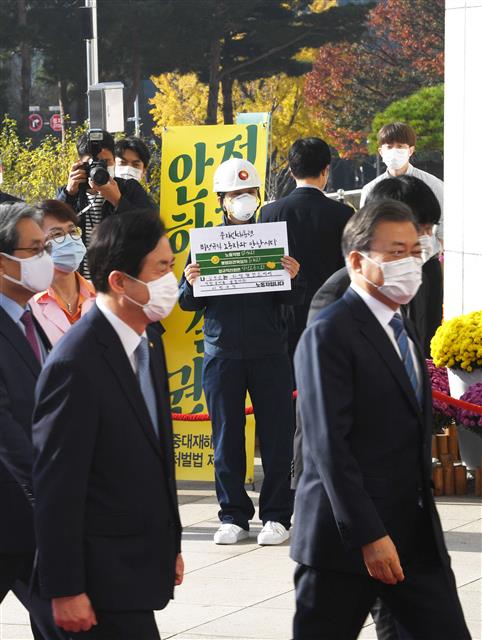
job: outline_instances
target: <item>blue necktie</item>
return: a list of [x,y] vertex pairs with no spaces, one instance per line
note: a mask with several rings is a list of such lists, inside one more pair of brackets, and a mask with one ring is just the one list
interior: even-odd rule
[[396,313],[388,324],[393,328],[397,342],[399,347],[402,360],[411,384],[413,388],[419,403],[421,404],[422,398],[422,394],[409,345],[408,335],[404,327],[403,321],[400,314]]
[[153,426],[156,435],[159,436],[158,416],[157,411],[157,405],[154,387],[150,371],[149,360],[149,347],[147,338],[141,336],[141,341],[135,351],[137,359],[137,376],[140,386]]

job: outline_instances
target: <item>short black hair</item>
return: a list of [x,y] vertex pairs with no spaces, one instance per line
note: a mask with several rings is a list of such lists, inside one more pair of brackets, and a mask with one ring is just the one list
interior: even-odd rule
[[[88,141],[88,137],[87,133],[83,133],[78,139],[76,145],[77,151],[79,158],[86,155],[90,155]],[[107,131],[103,130],[103,138],[102,149],[106,149],[111,151],[112,155],[115,156],[115,144],[113,136]]]
[[68,203],[54,199],[46,199],[39,206],[40,210],[42,211],[44,216],[49,215],[55,218],[62,223],[71,222],[77,226],[79,223],[79,219],[75,211]]
[[416,131],[409,125],[402,122],[395,122],[384,125],[379,131],[377,137],[378,145],[399,143],[402,144],[406,144],[410,146],[416,146]]
[[399,201],[391,199],[377,199],[368,203],[358,212],[350,218],[345,227],[342,238],[342,251],[346,259],[351,251],[368,252],[370,249],[377,225],[383,222],[411,222],[418,231],[418,224],[409,206]]
[[146,169],[149,164],[151,155],[148,146],[144,141],[137,137],[131,136],[132,137],[127,137],[120,140],[115,144],[115,156],[122,159],[124,151],[129,150],[136,152]]
[[288,154],[289,167],[293,176],[299,179],[314,177],[318,177],[323,170],[330,164],[331,158],[331,154],[328,144],[321,139],[313,136],[308,138],[301,138],[295,141],[290,148]]
[[111,272],[117,270],[137,278],[142,268],[145,257],[156,247],[160,239],[165,233],[165,226],[157,213],[148,209],[139,209],[108,217],[95,228],[87,253],[87,258],[90,275],[95,288],[98,292],[107,293],[109,289],[108,279]]
[[392,199],[400,201],[408,205],[412,211],[419,224],[430,224],[434,225],[439,223],[441,215],[441,208],[438,200],[431,188],[421,180],[413,176],[405,175],[384,179],[378,182],[369,193],[367,197],[367,203],[377,199]]

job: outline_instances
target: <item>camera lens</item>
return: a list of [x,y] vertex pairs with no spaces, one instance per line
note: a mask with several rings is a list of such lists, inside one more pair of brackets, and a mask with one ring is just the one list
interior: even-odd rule
[[106,168],[103,166],[96,163],[92,163],[89,174],[90,179],[96,184],[102,186],[109,182],[110,176]]

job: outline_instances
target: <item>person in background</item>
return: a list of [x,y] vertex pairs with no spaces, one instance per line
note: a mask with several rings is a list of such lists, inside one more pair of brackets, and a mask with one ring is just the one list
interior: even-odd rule
[[262,206],[258,222],[286,221],[287,225],[290,254],[301,264],[300,274],[306,283],[306,292],[303,304],[292,307],[289,330],[289,352],[292,359],[299,338],[305,329],[308,312],[312,297],[321,285],[336,271],[344,265],[341,249],[341,240],[343,229],[353,212],[351,207],[333,200],[324,195],[323,190],[327,184],[331,159],[331,153],[327,143],[316,137],[297,139],[290,148],[288,156],[290,171],[296,182],[296,187],[288,196]]
[[404,175],[416,177],[426,183],[433,191],[440,205],[441,214],[433,241],[433,251],[439,251],[443,243],[443,181],[431,174],[415,167],[410,162],[410,158],[414,154],[416,146],[416,133],[410,125],[400,122],[395,122],[383,126],[378,133],[378,151],[387,168],[386,172],[378,176],[362,188],[360,203],[360,207],[364,206],[371,191],[379,182],[391,177],[399,177]]
[[169,315],[178,298],[178,285],[172,270],[174,258],[162,221],[156,213],[143,210],[107,218],[95,232],[87,257],[98,296],[94,308],[73,326],[52,351],[38,381],[32,434],[37,454],[32,475],[36,500],[35,519],[38,547],[38,579],[43,596],[52,601],[55,623],[78,638],[98,640],[160,640],[153,610],[164,608],[173,596],[174,586],[182,582],[181,525],[178,512],[168,378],[160,333],[147,326]]
[[[200,273],[200,266],[189,257],[180,286],[180,307],[187,311],[204,310],[204,340],[203,385],[212,426],[214,449],[215,486],[220,509],[218,514],[221,525],[214,535],[215,544],[234,544],[249,536],[249,522],[254,516],[255,508],[245,489],[246,458],[245,451],[245,404],[248,391],[253,404],[264,474],[259,503],[259,516],[264,526],[258,536],[258,545],[280,545],[289,538],[293,505],[293,493],[290,488],[290,470],[294,424],[292,395],[293,383],[290,360],[287,351],[287,327],[282,311],[282,304],[295,304],[302,301],[304,291],[299,291],[297,279],[299,264],[294,258],[285,255],[280,261],[292,278],[292,291],[281,292],[194,297],[193,286]],[[254,223],[259,201],[260,178],[253,164],[245,160],[233,158],[222,163],[215,171],[214,186],[223,213],[224,225],[240,225]]]
[[134,179],[139,182],[145,178],[150,160],[150,152],[148,146],[139,137],[131,136],[118,141],[115,145],[115,176],[124,179]]
[[64,202],[56,200],[45,200],[40,207],[43,212],[43,228],[46,240],[51,248],[51,254],[55,268],[53,281],[48,289],[34,295],[30,302],[30,307],[37,321],[53,345],[62,337],[71,326],[93,306],[96,294],[93,285],[82,276],[77,270],[85,256],[86,248],[82,240],[82,232],[78,225],[78,217],[70,206]]
[[[102,147],[97,158],[106,162],[110,180],[104,185],[98,185],[91,179],[87,180],[87,174],[82,164],[91,160],[88,134],[84,134],[77,140],[77,150],[79,159],[72,165],[67,184],[57,190],[57,198],[69,204],[79,216],[79,225],[82,230],[83,243],[88,248],[93,230],[102,220],[111,215],[135,209],[155,208],[154,204],[142,186],[135,180],[126,180],[115,177],[115,146],[114,139],[107,131],[103,131]],[[84,259],[79,268],[81,274],[89,279],[88,265]]]
[[0,604],[11,589],[29,611],[32,630],[35,640],[49,640],[64,637],[55,625],[48,604],[31,594],[29,587],[36,547],[33,522],[32,466],[34,455],[32,440],[31,420],[33,411],[35,384],[50,347],[48,338],[33,317],[27,303],[32,294],[49,286],[53,276],[54,268],[41,226],[42,220],[41,212],[23,203],[0,204],[0,477],[0,508],[3,514],[0,529]]

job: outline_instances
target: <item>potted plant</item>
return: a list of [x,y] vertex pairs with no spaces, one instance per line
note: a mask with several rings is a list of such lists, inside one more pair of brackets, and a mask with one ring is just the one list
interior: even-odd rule
[[[433,408],[433,433],[443,433],[444,428],[448,427],[456,422],[456,410],[453,406],[434,397],[432,406]],[[440,368],[436,367],[431,359],[427,359],[426,362],[431,381],[432,389],[450,396],[449,382],[446,368]]]
[[[462,459],[468,468],[473,470],[482,466],[482,415],[475,413],[468,409],[458,408],[456,414],[460,454]],[[478,382],[470,386],[460,399],[473,404],[482,406],[482,382]]]
[[431,342],[431,353],[436,367],[447,367],[449,374],[449,380],[451,395],[456,398],[460,398],[470,385],[482,381],[482,311],[478,311],[459,316],[444,322],[437,330]]

